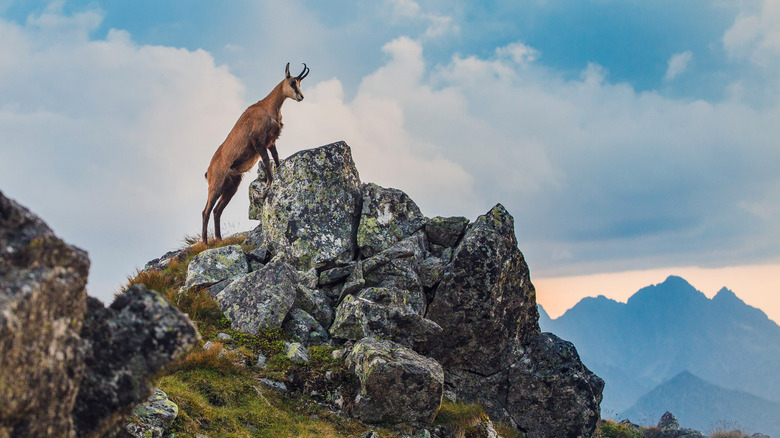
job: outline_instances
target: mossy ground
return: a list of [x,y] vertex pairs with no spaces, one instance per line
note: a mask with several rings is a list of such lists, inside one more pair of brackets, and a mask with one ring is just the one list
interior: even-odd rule
[[[159,378],[154,384],[165,392],[179,406],[179,415],[169,431],[180,437],[195,437],[201,433],[211,437],[353,437],[370,428],[345,416],[334,413],[316,403],[306,394],[325,394],[338,389],[346,400],[352,399],[358,386],[354,374],[347,372],[341,359],[333,359],[331,347],[313,347],[309,349],[310,363],[294,364],[283,353],[287,335],[277,328],[263,330],[256,336],[233,330],[217,304],[204,290],[179,293],[179,288],[184,285],[188,263],[203,250],[242,242],[244,237],[231,237],[219,242],[212,242],[207,246],[200,243],[189,245],[179,259],[173,261],[162,271],[140,272],[128,280],[127,287],[140,283],[156,291],[195,322],[204,341],[212,341],[213,347],[206,351],[199,345],[185,358],[169,367],[169,374]],[[285,382],[289,390],[285,395],[263,387],[259,378],[268,378]],[[260,353],[268,359],[264,370],[253,366]],[[218,342],[216,337],[219,332],[230,334],[232,339]],[[381,430],[381,436],[396,436],[393,431]]]

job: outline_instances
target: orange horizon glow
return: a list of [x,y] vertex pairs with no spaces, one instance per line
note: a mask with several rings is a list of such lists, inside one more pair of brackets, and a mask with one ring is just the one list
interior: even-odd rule
[[732,291],[747,304],[760,309],[777,324],[780,320],[780,263],[769,265],[752,265],[717,268],[679,267],[562,277],[546,278],[531,278],[537,292],[537,301],[554,320],[579,302],[582,298],[602,295],[608,298],[624,303],[641,288],[661,283],[670,275],[675,275],[683,278],[709,298],[713,297],[721,288],[725,287]]

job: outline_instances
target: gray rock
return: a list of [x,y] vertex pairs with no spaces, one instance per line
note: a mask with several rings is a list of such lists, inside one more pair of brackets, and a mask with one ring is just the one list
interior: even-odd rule
[[293,336],[293,338],[302,344],[307,347],[313,345],[319,345],[327,343],[329,339],[328,333],[318,322],[315,318],[308,313],[300,309],[292,309],[289,313],[287,318],[282,325],[283,331]]
[[446,248],[454,248],[462,236],[469,222],[468,218],[462,217],[442,217],[438,216],[430,219],[425,225],[425,232],[430,244],[435,245],[439,245]]
[[596,427],[600,416],[600,405],[604,381],[591,372],[582,364],[574,346],[550,333],[542,333],[530,339],[524,346],[524,351],[508,369],[506,387],[497,389],[506,391],[504,407],[510,414],[513,421],[526,431],[529,438],[541,438],[555,436],[590,436]]
[[233,339],[231,335],[226,333],[221,332],[217,334],[217,340],[222,341],[229,341]]
[[427,317],[441,326],[444,332],[421,353],[434,357],[447,368],[461,368],[470,370],[482,375],[490,375],[507,366],[514,348],[525,340],[539,333],[535,290],[530,281],[529,271],[522,254],[517,247],[513,217],[499,204],[470,225],[454,253],[452,262],[448,266],[428,308]]
[[300,343],[296,342],[285,342],[285,355],[292,361],[296,363],[309,363],[308,352],[306,347]]
[[[409,295],[405,292],[397,289],[383,288],[381,294],[387,298],[380,302],[375,302],[363,297],[346,296],[337,309],[335,318],[330,330],[331,337],[346,340],[356,341],[370,336],[382,339],[388,339],[409,347],[414,347],[425,342],[441,333],[441,328],[435,323],[425,318],[415,311],[402,298]],[[379,288],[369,290],[378,293]]]
[[259,368],[265,368],[267,359],[266,356],[261,353],[258,353],[257,358],[257,360],[255,366]]
[[429,257],[424,260],[420,267],[419,276],[421,285],[425,288],[432,288],[440,283],[444,275],[446,263],[443,259],[436,257]]
[[423,232],[419,232],[394,244],[389,248],[370,258],[363,261],[363,275],[366,286],[389,287],[406,290],[422,296],[423,292],[422,282],[420,278],[421,265],[423,264],[425,252],[425,238]]
[[143,403],[135,407],[132,412],[132,422],[126,424],[125,429],[129,435],[138,438],[162,438],[164,435],[164,431],[170,427],[178,415],[178,407],[175,403],[168,399],[167,394],[156,387],[153,394]]
[[264,240],[272,246],[276,254],[284,253],[297,270],[307,270],[313,267],[322,269],[353,261],[356,249],[354,240],[361,199],[361,183],[348,146],[343,141],[313,149],[301,151],[285,159],[277,169],[274,181],[270,187],[266,187],[264,182],[250,184],[252,215],[261,220]]
[[354,402],[354,414],[362,420],[371,423],[431,423],[441,404],[444,379],[444,369],[434,360],[420,355],[409,349],[389,341],[366,338],[358,342],[346,357],[345,364],[356,373],[360,381],[361,389]]
[[280,327],[287,314],[291,309],[296,296],[297,274],[292,267],[282,262],[272,261],[259,270],[248,274],[236,280],[217,295],[216,299],[226,317],[231,321],[231,325],[234,329],[255,335],[263,328]]
[[177,260],[181,261],[185,258],[186,254],[186,249],[180,249],[178,250],[173,250],[166,253],[160,257],[152,260],[146,263],[142,271],[147,272],[154,270],[158,271],[162,271],[168,267],[172,261]]
[[351,263],[345,266],[337,267],[323,271],[319,276],[318,285],[322,286],[329,285],[339,282],[345,279],[352,273],[355,268],[355,263]]
[[415,203],[402,191],[390,188],[384,188],[373,183],[367,183],[362,186],[363,205],[357,235],[357,244],[363,257],[370,257],[391,246],[395,243],[413,234],[424,227],[426,220]]
[[287,386],[282,382],[264,378],[259,378],[258,381],[266,387],[275,391],[283,393],[287,392]]
[[111,429],[130,413],[131,409],[151,393],[148,381],[168,364],[188,351],[199,339],[199,334],[189,319],[168,303],[158,294],[140,285],[136,285],[119,295],[107,309],[96,299],[89,297],[87,301],[87,312],[81,335],[91,346],[85,358],[85,368],[73,415],[77,431],[81,436],[93,433],[98,435]]
[[194,257],[188,266],[186,282],[184,286],[186,290],[213,285],[226,280],[229,282],[234,280],[249,272],[249,266],[245,255],[240,245],[231,245],[223,247],[205,250]]
[[88,344],[79,336],[86,309],[86,285],[89,262],[86,252],[68,245],[55,236],[46,224],[24,207],[7,198],[0,191],[0,347],[0,430],[6,427],[10,436],[69,436],[73,430],[71,413],[84,369],[84,357]]
[[309,314],[325,329],[329,328],[333,320],[333,310],[329,303],[329,299],[323,291],[318,289],[311,289],[299,284],[296,288],[296,297],[292,307],[303,310]]
[[306,271],[298,271],[299,281],[302,285],[311,289],[316,289],[319,281],[319,276],[315,268],[311,268],[310,270]]
[[679,421],[677,419],[672,413],[667,411],[662,416],[658,423],[657,427],[663,432],[676,431],[680,429]]

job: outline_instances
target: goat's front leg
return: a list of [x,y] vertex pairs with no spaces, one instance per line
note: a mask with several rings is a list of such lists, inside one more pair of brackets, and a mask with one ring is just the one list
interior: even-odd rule
[[271,152],[273,158],[275,162],[277,168],[279,167],[280,163],[280,162],[277,150],[275,143],[273,143],[269,148]]
[[267,152],[265,148],[260,148],[259,151],[261,157],[265,167],[266,183],[270,186],[272,182],[272,171],[269,157]]

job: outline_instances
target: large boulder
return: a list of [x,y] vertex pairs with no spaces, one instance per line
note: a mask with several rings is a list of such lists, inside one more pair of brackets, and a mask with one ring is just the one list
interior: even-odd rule
[[260,269],[247,274],[233,282],[216,295],[216,299],[225,315],[231,322],[232,328],[254,335],[264,328],[275,327],[280,327],[295,301],[298,281],[298,273],[289,265],[280,261],[272,261]]
[[334,321],[330,329],[330,333],[333,338],[356,341],[368,336],[391,340],[410,348],[425,342],[441,333],[441,328],[435,323],[425,318],[415,310],[415,306],[410,301],[408,292],[399,289],[389,288],[368,288],[360,292],[357,297],[348,294],[337,309]]
[[88,345],[80,337],[86,305],[86,286],[89,262],[86,252],[66,244],[54,235],[45,223],[29,211],[0,193],[0,352],[0,435],[23,436],[70,436],[73,431],[71,414],[84,369],[83,359]]
[[468,227],[453,255],[452,261],[447,267],[435,292],[435,297],[428,307],[427,317],[441,326],[444,332],[427,346],[428,353],[447,368],[462,368],[483,375],[490,375],[507,366],[515,347],[523,341],[539,333],[535,291],[530,281],[529,271],[522,254],[517,247],[513,219],[502,205],[498,204]]
[[0,352],[0,436],[102,436],[114,433],[130,410],[150,394],[149,379],[166,365],[191,347],[199,337],[190,320],[155,294],[138,285],[119,296],[108,310],[96,299],[87,297],[85,289],[89,264],[86,253],[59,240],[42,220],[0,193]]
[[371,423],[430,423],[440,408],[442,399],[444,376],[443,368],[434,360],[420,355],[409,349],[389,341],[365,338],[355,344],[345,360],[346,365],[356,373],[360,381],[361,389],[355,400],[353,414],[362,420]]
[[344,141],[317,148],[301,151],[285,159],[275,171],[275,179],[269,188],[264,182],[255,181],[249,188],[253,214],[261,220],[264,240],[268,244],[272,246],[275,253],[280,254],[298,270],[307,270],[313,267],[322,269],[353,261],[356,250],[355,237],[362,196],[360,178],[351,155],[351,150]]
[[400,190],[391,188],[384,188],[373,183],[367,183],[362,186],[363,199],[361,216],[357,234],[357,243],[362,257],[371,257],[382,250],[422,229],[426,221],[425,217],[411,198]]
[[574,346],[550,333],[543,333],[530,338],[524,346],[523,352],[508,369],[506,401],[503,403],[511,418],[531,438],[540,438],[556,436],[567,437],[589,437],[597,425],[600,415],[600,405],[604,381],[590,371],[582,364]]
[[230,245],[217,248],[204,250],[193,258],[188,265],[185,286],[186,289],[190,289],[210,286],[224,281],[230,282],[245,274],[249,271],[249,266],[245,255],[240,245]]
[[199,334],[189,319],[157,294],[141,285],[135,285],[117,297],[108,308],[104,308],[101,302],[91,297],[87,299],[87,313],[81,335],[90,345],[85,360],[86,367],[74,410],[74,419],[79,435],[94,434],[98,436],[110,430],[128,416],[135,405],[149,396],[152,389],[148,382],[167,365],[190,349],[199,340]]

